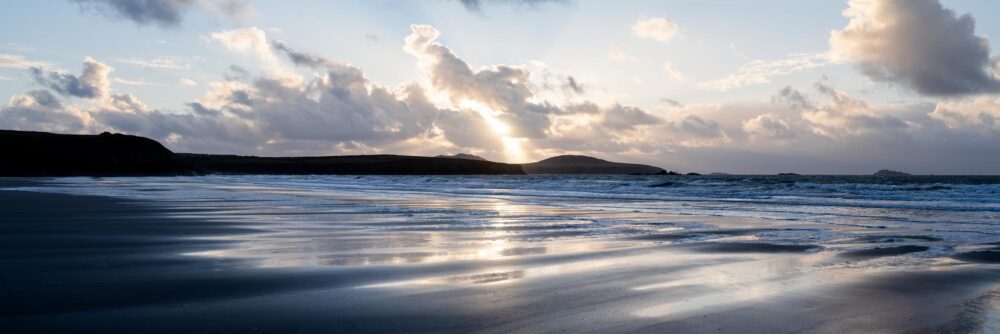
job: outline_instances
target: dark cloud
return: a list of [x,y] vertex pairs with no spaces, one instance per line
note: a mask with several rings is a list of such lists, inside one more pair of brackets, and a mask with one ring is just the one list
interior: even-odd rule
[[615,105],[603,113],[601,124],[604,126],[614,130],[622,130],[631,129],[637,126],[646,125],[651,125],[661,123],[660,119],[638,108],[629,106]]
[[680,102],[676,100],[667,98],[661,98],[660,101],[672,107],[683,107],[684,105]]
[[38,83],[66,96],[71,96],[85,98],[98,98],[106,95],[110,82],[107,75],[114,69],[111,67],[87,57],[84,62],[84,68],[82,72],[79,76],[68,73],[53,71],[47,71],[38,67],[31,68],[30,73],[33,79]]
[[578,83],[576,79],[571,76],[567,76],[565,84],[563,86],[564,89],[576,94],[585,94],[585,88],[582,84]]
[[271,44],[274,49],[283,53],[296,65],[314,68],[333,68],[340,67],[340,64],[329,59],[322,57],[297,51],[290,48],[280,41],[273,41]]
[[789,86],[786,86],[773,96],[772,97],[772,103],[786,105],[797,110],[813,108],[812,104],[805,95]]
[[110,16],[118,18],[127,19],[141,25],[148,24],[156,24],[162,26],[176,26],[181,22],[183,13],[195,4],[195,0],[71,0],[78,3],[83,7],[87,7],[96,9]]
[[484,4],[509,4],[517,6],[525,6],[534,8],[541,4],[548,3],[565,3],[570,1],[568,0],[458,0],[467,10],[475,12],[480,12]]
[[674,125],[685,133],[704,138],[718,138],[725,137],[725,133],[718,122],[711,120],[707,120],[695,115],[688,115]]
[[851,20],[844,29],[832,33],[830,41],[836,55],[855,63],[865,75],[875,81],[901,84],[925,95],[940,96],[952,96],[1000,91],[1000,83],[995,76],[988,40],[975,34],[975,20],[969,15],[958,15],[953,11],[944,7],[936,0],[878,0],[874,1],[851,1],[849,9],[845,13]]
[[181,22],[185,13],[195,7],[201,7],[232,17],[243,17],[254,10],[245,0],[69,0],[79,4],[83,8],[94,9],[110,17],[129,20],[140,25],[154,24],[163,27],[171,27],[178,26]]

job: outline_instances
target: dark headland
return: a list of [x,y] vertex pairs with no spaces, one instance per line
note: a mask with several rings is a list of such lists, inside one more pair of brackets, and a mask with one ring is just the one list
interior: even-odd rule
[[646,174],[651,175],[667,173],[664,169],[657,167],[647,165],[611,162],[596,158],[578,155],[563,155],[550,158],[533,163],[522,164],[522,167],[527,174]]
[[154,140],[136,136],[105,133],[98,135],[69,135],[38,132],[10,131],[0,130],[0,175],[5,176],[133,176],[146,175],[189,175],[198,174],[199,170],[189,163],[180,159],[172,152]]
[[513,175],[536,174],[666,174],[665,170],[653,166],[613,162],[585,156],[559,156],[528,164],[512,164],[493,162],[471,154],[429,157],[394,155],[319,156],[313,157],[275,157],[174,153],[154,140],[138,136],[104,133],[97,135],[70,135],[34,132],[0,130],[0,176],[147,176],[225,174],[321,174],[344,175]]

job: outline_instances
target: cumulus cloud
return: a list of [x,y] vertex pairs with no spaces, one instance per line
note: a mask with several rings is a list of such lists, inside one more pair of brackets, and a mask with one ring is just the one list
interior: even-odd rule
[[75,108],[66,108],[56,97],[46,90],[33,90],[11,98],[7,106],[0,108],[0,126],[5,129],[22,130],[44,130],[71,133],[77,133],[86,129],[89,122],[89,115]]
[[649,18],[647,19],[639,20],[631,28],[634,35],[640,38],[655,40],[662,43],[667,43],[678,35],[679,31],[678,25],[673,21],[666,18]]
[[760,136],[777,139],[785,139],[795,137],[795,133],[787,121],[771,113],[759,115],[742,123],[742,129],[752,136]]
[[937,103],[934,110],[930,115],[933,118],[941,121],[946,124],[949,128],[957,130],[965,130],[1000,133],[1000,98],[989,96],[980,96],[975,98],[963,100],[948,100]]
[[38,67],[34,67],[30,69],[30,74],[36,82],[53,90],[63,95],[85,98],[96,98],[106,96],[110,85],[110,81],[108,75],[114,68],[88,57],[84,61],[84,67],[82,73],[79,75],[57,71],[48,71]]
[[616,130],[632,129],[638,126],[645,125],[659,124],[662,120],[638,108],[630,106],[623,106],[617,104],[602,112],[602,119],[600,124],[608,128]]
[[855,63],[865,75],[875,81],[893,83],[908,87],[921,94],[936,96],[950,96],[1000,91],[1000,82],[995,76],[988,40],[975,34],[975,20],[969,15],[958,15],[953,11],[942,6],[938,0],[851,0],[843,15],[851,19],[844,29],[832,32],[830,39],[831,47],[838,58]]
[[543,138],[551,123],[549,115],[559,110],[548,103],[537,103],[529,101],[535,96],[530,84],[530,72],[526,67],[518,66],[499,65],[473,70],[449,48],[435,42],[440,33],[434,28],[426,25],[412,25],[412,32],[405,40],[405,50],[422,61],[434,87],[439,90],[447,93],[456,105],[460,105],[465,101],[472,101],[483,104],[492,110],[486,112],[499,113],[498,118],[510,127],[512,137]]
[[816,104],[807,99],[804,94],[789,87],[782,89],[771,101],[786,104],[793,109],[801,112],[801,117],[813,133],[827,138],[838,139],[870,133],[884,133],[890,131],[905,130],[911,125],[904,121],[894,116],[881,113],[866,102],[825,84],[821,82],[814,85],[816,91],[829,100],[827,104]]
[[140,25],[154,24],[163,27],[173,27],[180,24],[185,13],[194,8],[203,8],[235,18],[245,17],[253,12],[253,7],[245,1],[241,0],[69,0],[77,3],[83,8],[95,10],[113,18],[129,20]]
[[265,70],[273,74],[287,75],[272,47],[268,40],[266,33],[261,29],[254,27],[237,29],[213,33],[210,36],[211,40],[218,42],[230,50],[253,55],[262,63]]

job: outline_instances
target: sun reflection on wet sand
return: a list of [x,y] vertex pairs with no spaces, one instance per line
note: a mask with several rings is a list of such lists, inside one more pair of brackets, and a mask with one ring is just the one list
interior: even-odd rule
[[[304,281],[316,284],[292,294],[263,295],[295,305],[311,297],[311,305],[332,314],[383,315],[393,312],[382,305],[421,310],[427,303],[443,314],[466,315],[481,322],[492,317],[507,319],[496,331],[523,331],[541,323],[601,323],[610,331],[716,331],[698,319],[713,317],[753,322],[752,313],[791,309],[783,322],[800,324],[789,328],[809,331],[831,317],[860,318],[867,316],[844,306],[876,299],[898,309],[863,308],[892,320],[921,312],[900,306],[910,302],[957,303],[976,296],[990,280],[975,275],[1000,274],[997,268],[933,255],[940,240],[904,228],[875,230],[862,226],[825,224],[819,221],[656,213],[656,201],[625,201],[614,203],[592,199],[568,199],[552,204],[537,203],[531,195],[518,196],[488,189],[475,194],[438,194],[430,190],[365,188],[363,183],[342,189],[313,187],[306,182],[290,181],[275,185],[219,183],[182,185],[198,194],[182,201],[163,202],[165,217],[239,226],[242,232],[192,236],[184,240],[216,240],[212,247],[182,251],[185,258],[220,261],[255,275],[317,275]],[[926,286],[924,280],[895,280],[920,291],[948,291],[948,298],[927,292],[934,300],[889,287],[866,285],[895,273],[902,275],[912,272],[960,276],[964,290],[946,284]],[[987,298],[970,310],[981,328],[996,328],[998,301]],[[958,251],[990,250],[993,245],[960,245]],[[801,313],[811,307],[828,313],[821,316]],[[116,185],[124,192],[142,183]],[[326,279],[339,283],[324,287]]]

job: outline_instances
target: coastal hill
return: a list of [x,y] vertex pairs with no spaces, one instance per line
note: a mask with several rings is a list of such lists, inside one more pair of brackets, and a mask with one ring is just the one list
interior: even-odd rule
[[321,156],[317,157],[264,157],[225,155],[177,154],[184,160],[210,173],[237,174],[331,174],[356,175],[524,175],[520,165],[500,163],[482,160],[392,155]]
[[99,135],[70,135],[35,132],[0,130],[0,176],[68,176],[193,175],[199,172],[197,168],[179,159],[169,150],[154,140],[142,137],[118,134],[103,133]]
[[457,153],[459,154],[449,155],[439,155],[434,157],[437,158],[442,158],[463,159],[472,160],[485,161],[489,161],[486,159],[475,155],[463,153]]
[[612,162],[587,156],[565,155],[525,164],[512,164],[493,162],[471,154],[429,157],[394,155],[319,156],[315,157],[269,157],[174,153],[152,139],[130,135],[103,133],[99,135],[71,135],[34,132],[0,130],[0,176],[142,176],[220,174],[341,174],[364,175],[512,175],[537,174],[668,174],[665,170],[653,166]]
[[533,163],[522,164],[524,171],[528,174],[652,174],[666,174],[666,171],[661,168],[647,165],[611,162],[604,160],[587,156],[577,155],[563,155],[550,158]]

